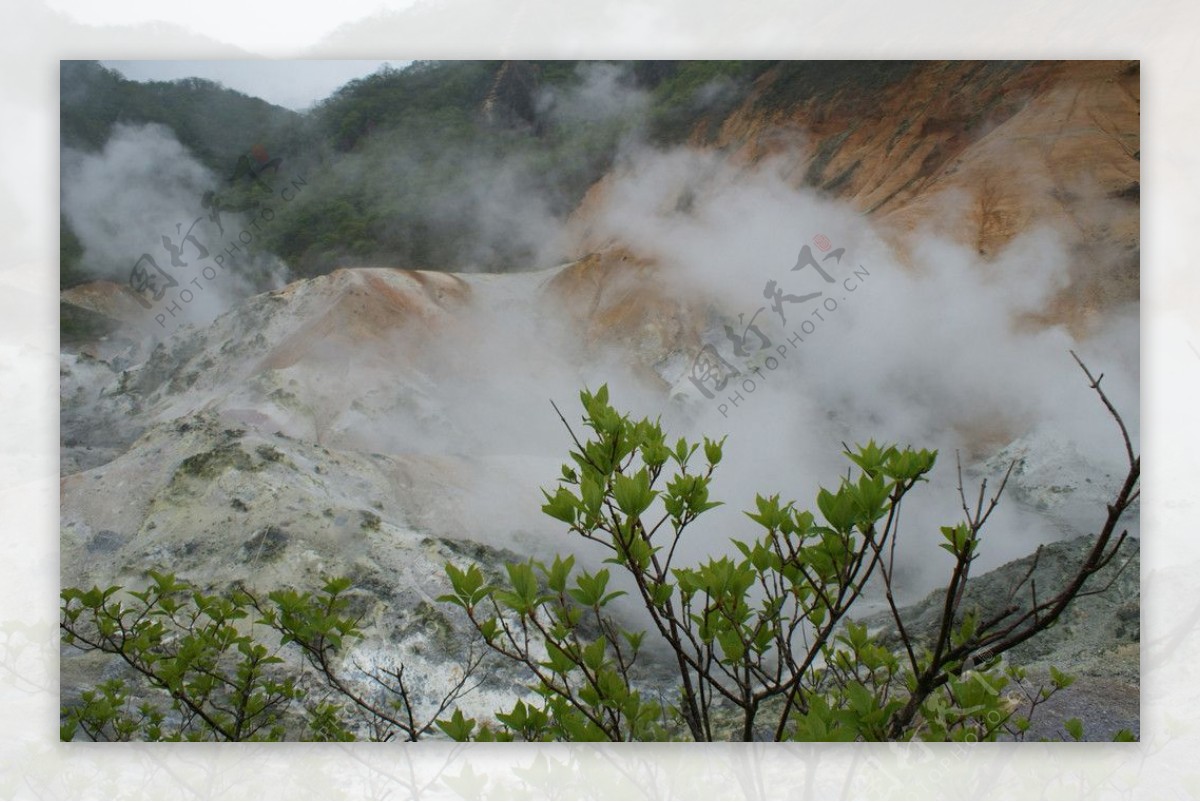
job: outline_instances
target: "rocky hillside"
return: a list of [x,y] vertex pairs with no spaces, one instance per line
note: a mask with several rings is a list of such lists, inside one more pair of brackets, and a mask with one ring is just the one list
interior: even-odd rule
[[[631,260],[587,260],[552,271],[504,276],[421,273],[380,268],[343,270],[250,299],[203,329],[192,329],[152,348],[108,340],[62,358],[61,564],[65,584],[141,586],[149,569],[167,568],[205,587],[316,588],[330,575],[349,576],[372,634],[353,659],[401,658],[434,677],[461,657],[469,640],[462,621],[434,600],[447,591],[444,563],[477,561],[496,569],[504,559],[574,548],[538,510],[539,488],[553,481],[566,444],[553,415],[531,404],[545,396],[569,398],[581,379],[580,364],[628,375],[629,388],[640,386],[676,419],[688,407],[668,398],[682,368],[663,355],[710,336],[710,317],[648,281],[632,284],[647,268]],[[1137,682],[1137,565],[1121,583],[1019,657],[1123,684],[1117,699],[1087,699],[1112,720],[1128,726],[1130,690]],[[992,458],[997,464],[1017,460],[1011,504],[1056,532],[1080,531],[1102,506],[1106,479],[1081,455],[1052,440],[1025,438]],[[481,692],[465,703],[474,714],[490,716],[500,699],[521,689],[518,675],[496,667]],[[77,657],[64,652],[64,692],[69,699],[99,671],[117,670],[116,664]],[[976,580],[981,599],[1012,578],[1013,565]],[[1073,552],[1051,549],[1041,570],[1065,571]],[[602,362],[619,352],[623,369]],[[1049,588],[1058,576],[1038,577]]]
[[[748,165],[771,160],[793,186],[810,187],[849,204],[885,230],[900,253],[907,253],[925,237],[945,237],[974,250],[985,260],[996,255],[1019,234],[1037,226],[1050,226],[1070,243],[1072,279],[1038,319],[1042,322],[1065,323],[1080,332],[1105,311],[1138,298],[1140,195],[1140,71],[1137,62],[884,62],[835,67],[784,63],[765,70],[754,82],[743,100],[724,115],[702,117],[688,136],[694,146],[719,150]],[[589,207],[601,202],[611,177],[597,182],[576,212],[581,254],[609,245],[588,237]]]
[[[1030,737],[1063,737],[1060,724],[1068,718],[1079,717],[1092,740],[1107,740],[1120,729],[1139,730],[1140,627],[1140,562],[1137,542],[1126,540],[1114,561],[1090,580],[1087,589],[1097,593],[1080,598],[1052,628],[1017,646],[1003,658],[1009,664],[1024,666],[1028,671],[1028,692],[1048,683],[1051,666],[1076,676],[1076,682],[1040,707]],[[1033,555],[1014,561],[972,580],[965,595],[964,610],[975,610],[984,620],[1004,610],[1017,587],[1022,595],[1062,586],[1082,561],[1095,541],[1086,537],[1052,543]],[[937,590],[921,601],[899,611],[908,630],[927,642],[937,634],[945,593]],[[900,648],[890,615],[878,614],[867,622],[885,633],[884,640]],[[1018,701],[1025,700],[1024,692],[1012,690]]]
[[[783,492],[805,504],[845,468],[840,444],[879,436],[942,449],[942,471],[913,515],[902,590],[916,620],[928,615],[927,592],[939,583],[929,534],[955,519],[954,454],[974,481],[1016,466],[995,539],[973,588],[984,607],[1040,543],[1039,586],[1053,586],[1095,524],[1114,483],[1110,423],[1065,356],[1069,347],[1103,358],[1107,380],[1136,430],[1137,348],[1130,308],[1138,293],[1138,72],[1137,63],[638,63],[627,65],[474,62],[386,72],[347,86],[319,108],[295,141],[323,136],[299,201],[281,209],[254,247],[273,248],[298,278],[263,293],[225,277],[208,286],[223,302],[167,330],[119,276],[70,284],[62,293],[64,332],[61,365],[61,560],[64,585],[143,585],[147,570],[168,568],[205,587],[315,588],[329,575],[349,576],[372,631],[357,657],[400,656],[433,678],[462,658],[467,632],[435,599],[447,591],[444,563],[477,560],[496,571],[503,559],[575,549],[538,507],[571,443],[549,401],[575,420],[571,401],[581,386],[609,383],[624,407],[688,436],[730,434],[721,492],[728,505],[688,549],[722,550],[756,492]],[[1097,738],[1136,719],[1138,589],[1135,520],[1130,565],[1117,583],[1014,658],[1082,674],[1080,705],[1093,705]],[[801,247],[833,287],[823,301],[780,288],[804,266]],[[114,666],[66,653],[62,667],[65,698]],[[467,709],[489,717],[501,698],[520,690],[518,676],[498,670]],[[827,310],[840,310],[802,350],[800,317],[783,327],[783,314]],[[84,237],[72,268],[103,276]],[[870,290],[851,296],[847,278],[855,268]]]

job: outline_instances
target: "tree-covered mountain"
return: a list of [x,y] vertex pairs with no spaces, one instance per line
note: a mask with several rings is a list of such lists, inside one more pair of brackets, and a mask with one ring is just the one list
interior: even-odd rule
[[[273,222],[256,235],[256,244],[283,259],[294,277],[323,275],[340,266],[380,265],[437,270],[509,271],[541,267],[587,254],[588,246],[559,247],[564,222],[585,207],[588,193],[600,189],[629,145],[665,149],[681,144],[723,152],[743,165],[782,155],[789,182],[838,198],[902,233],[932,219],[984,256],[992,255],[1035,221],[1060,225],[1078,255],[1079,275],[1102,283],[1081,293],[1092,301],[1136,296],[1138,193],[1138,64],[1134,62],[686,61],[423,61],[349,82],[306,113],[295,113],[199,79],[152,83],[131,82],[93,62],[62,62],[62,147],[93,152],[103,147],[117,124],[161,123],[221,182],[228,182],[235,162],[257,146],[282,159],[282,174],[305,181],[303,194],[274,210]],[[70,218],[63,225],[63,283],[70,286],[87,278],[87,242],[76,248]],[[1063,99],[1082,92],[1089,98],[1088,117]],[[962,219],[938,212],[951,195]],[[1037,186],[1028,176],[1047,170],[1050,186]]]
[[[311,188],[270,227],[267,244],[299,275],[319,275],[341,264],[385,264],[432,269],[511,269],[533,259],[540,243],[505,230],[522,228],[510,216],[563,220],[611,165],[623,137],[636,136],[662,144],[683,141],[705,116],[718,120],[746,93],[752,79],[773,65],[769,62],[493,62],[481,61],[417,62],[404,69],[387,68],[347,84],[306,114],[295,113],[201,79],[146,83],[132,82],[95,62],[62,62],[61,147],[89,151],[101,149],[117,124],[161,123],[216,176],[227,178],[238,157],[260,142],[285,160],[290,175],[301,175]],[[83,280],[68,221],[62,237],[64,287]]]
[[[271,245],[298,275],[320,275],[340,264],[384,264],[415,268],[508,270],[536,263],[543,240],[539,233],[554,221],[561,222],[577,207],[587,190],[609,170],[623,140],[649,138],[662,145],[683,141],[701,118],[718,110],[724,112],[748,90],[750,79],[771,65],[762,62],[634,62],[512,61],[508,62],[418,62],[402,70],[386,69],[347,84],[313,110],[311,123],[317,135],[308,145],[325,155],[308,178],[316,191],[307,194],[271,232]],[[726,92],[706,94],[706,89],[719,78]]]
[[219,173],[227,173],[238,157],[257,142],[276,142],[282,147],[298,144],[303,136],[303,115],[227,88],[211,81],[195,78],[166,82],[140,82],[130,80],[94,61],[62,61],[60,72],[60,139],[62,147],[93,151],[102,148],[111,135],[114,125],[156,123],[170,128],[178,139],[202,164]]

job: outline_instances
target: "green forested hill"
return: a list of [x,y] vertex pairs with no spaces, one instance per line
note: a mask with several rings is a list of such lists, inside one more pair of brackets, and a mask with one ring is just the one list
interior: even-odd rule
[[93,61],[62,61],[60,75],[60,125],[62,146],[86,150],[96,150],[104,146],[116,123],[159,123],[171,129],[178,140],[192,152],[201,163],[218,172],[224,172],[256,142],[294,143],[302,132],[303,115],[226,88],[216,83],[196,78],[169,82],[141,82],[131,81]]
[[[200,79],[147,83],[132,82],[94,62],[72,61],[61,65],[61,146],[92,152],[101,149],[117,123],[163,124],[219,180],[227,180],[236,159],[260,143],[285,161],[285,172],[308,182],[299,200],[284,207],[262,239],[299,276],[319,275],[342,265],[380,264],[441,270],[467,269],[506,270],[534,266],[542,243],[537,233],[568,215],[591,185],[609,169],[623,139],[632,136],[661,146],[682,141],[699,131],[712,133],[730,110],[746,98],[754,80],[779,63],[748,61],[652,61],[613,63],[558,61],[491,62],[485,61],[417,62],[403,69],[386,68],[345,85],[307,113],[299,114]],[[63,220],[63,285],[86,279],[78,261],[86,257]],[[821,90],[790,76],[801,93]]]
[[[510,270],[537,263],[541,222],[564,219],[591,185],[608,171],[623,139],[634,137],[662,145],[682,141],[706,117],[718,119],[747,94],[752,81],[775,62],[642,61],[638,62],[511,61],[507,62],[417,62],[403,70],[387,69],[343,87],[311,112],[318,145],[328,154],[310,179],[315,187],[272,232],[272,246],[298,275],[323,274],[338,264],[380,264],[431,269]],[[715,94],[704,91],[719,80],[726,91]]]

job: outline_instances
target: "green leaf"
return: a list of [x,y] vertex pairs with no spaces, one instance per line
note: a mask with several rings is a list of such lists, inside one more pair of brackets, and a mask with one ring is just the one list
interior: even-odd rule
[[336,577],[330,579],[323,587],[323,591],[328,594],[335,596],[349,589],[352,585],[352,580],[346,577]]
[[584,666],[593,671],[598,671],[605,662],[606,640],[602,636],[584,648],[581,655],[581,659]]
[[673,455],[680,466],[684,466],[698,447],[697,445],[689,445],[685,438],[680,438],[677,443]]
[[833,529],[839,532],[848,532],[855,522],[854,502],[844,486],[839,489],[837,493],[833,493],[823,488],[819,490],[817,500],[818,506],[826,520]]
[[613,491],[613,497],[621,511],[632,518],[637,518],[646,510],[657,496],[657,492],[651,490],[648,472],[643,468],[632,476],[618,475],[614,478]]
[[554,672],[560,674],[564,674],[576,668],[576,662],[561,648],[550,640],[545,643],[547,651],[548,659],[542,666],[550,669]]
[[594,574],[583,572],[576,578],[576,587],[569,589],[568,594],[582,606],[591,608],[600,605],[605,597],[605,591],[610,575],[608,569],[603,569]]
[[1064,689],[1075,683],[1075,678],[1068,675],[1062,672],[1053,666],[1049,669],[1053,686],[1059,689]]
[[673,586],[669,583],[665,582],[661,583],[651,582],[649,587],[653,604],[661,608],[671,599],[673,591]]
[[[484,577],[478,566],[472,565],[463,570],[447,562],[445,569],[454,593],[437,597],[437,601],[453,604],[470,610],[487,596],[487,590],[484,586]],[[298,598],[293,592],[291,597],[277,593],[270,597],[283,607],[296,605]]]
[[537,579],[533,569],[532,561],[523,563],[509,563],[505,566],[512,589],[511,593],[496,593],[497,598],[504,598],[508,605],[519,612],[528,613],[539,603],[540,597]]
[[462,742],[468,741],[476,723],[476,719],[466,719],[461,710],[456,709],[450,719],[443,719],[436,722],[437,726],[448,736],[455,741]]
[[518,700],[510,713],[506,714],[497,712],[496,715],[497,720],[515,730],[520,731],[524,728],[528,718],[527,709],[523,701]]
[[705,437],[704,442],[705,455],[709,464],[715,466],[721,461],[723,454],[723,447],[726,437],[722,437],[720,441],[713,441]]
[[594,515],[600,511],[603,500],[603,492],[598,481],[591,476],[585,476],[580,483],[580,488],[582,499],[582,509],[589,514]]
[[760,495],[756,495],[757,514],[748,512],[743,513],[753,520],[769,530],[775,530],[779,529],[784,519],[784,515],[780,508],[778,495],[774,495],[768,498]]
[[547,500],[546,504],[542,506],[542,511],[549,516],[568,524],[573,525],[576,521],[580,505],[579,500],[568,490],[560,487],[553,496],[543,490],[543,494]]
[[570,555],[564,560],[561,556],[557,555],[550,569],[547,573],[547,586],[556,593],[564,593],[567,579],[574,565],[574,556]]
[[732,629],[720,632],[716,637],[726,657],[728,662],[736,662],[740,661],[745,653],[745,649],[736,630]]
[[1064,722],[1064,727],[1069,735],[1076,741],[1081,741],[1083,737],[1083,725],[1079,718],[1072,718]]

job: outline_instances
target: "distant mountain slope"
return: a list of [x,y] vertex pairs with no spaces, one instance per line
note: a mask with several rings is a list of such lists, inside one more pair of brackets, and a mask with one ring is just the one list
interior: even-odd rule
[[281,151],[290,143],[299,143],[303,115],[202,79],[191,79],[166,82],[145,82],[131,81],[93,61],[62,61],[60,73],[60,142],[62,147],[93,151],[102,147],[118,123],[134,124],[157,123],[168,127],[201,163],[220,174],[230,173],[238,157],[259,142],[273,143]]
[[[1080,327],[1097,310],[1137,298],[1140,195],[1139,70],[1138,62],[1071,62],[464,61],[419,63],[352,81],[303,116],[200,80],[138,85],[90,61],[62,63],[62,134],[64,147],[97,149],[118,122],[156,122],[168,126],[197,159],[223,178],[254,144],[264,144],[307,180],[310,190],[280,213],[261,240],[299,276],[321,275],[341,266],[381,264],[418,269],[506,271],[548,266],[587,254],[584,244],[553,242],[553,232],[567,217],[581,218],[634,142],[659,148],[683,145],[722,152],[747,165],[780,158],[792,182],[846,201],[893,233],[898,248],[922,230],[947,235],[988,259],[1032,226],[1049,225],[1063,233],[1074,254],[1075,282],[1055,304],[1055,317]],[[70,226],[64,223],[64,287],[83,281]]]

